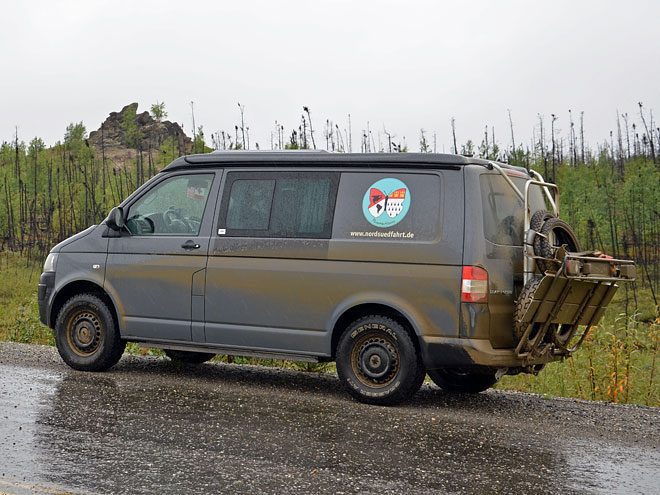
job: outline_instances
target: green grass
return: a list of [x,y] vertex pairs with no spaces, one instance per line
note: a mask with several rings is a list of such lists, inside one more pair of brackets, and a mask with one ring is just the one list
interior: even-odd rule
[[655,317],[651,296],[643,290],[638,291],[636,309],[632,298],[632,291],[629,291],[628,311],[626,315],[625,290],[621,288],[598,326],[593,328],[583,346],[569,359],[547,365],[538,376],[528,375],[505,376],[497,386],[498,388],[558,396],[655,406],[660,406],[660,318]]
[[37,300],[37,286],[41,272],[41,265],[33,263],[28,264],[26,258],[12,252],[1,252],[0,257],[0,341],[6,340],[24,343],[54,345],[54,339],[51,331],[40,323]]
[[[570,359],[548,365],[538,376],[530,375],[505,376],[496,388],[529,392],[550,396],[558,396],[655,406],[660,406],[660,322],[650,294],[643,289],[637,291],[637,305],[629,289],[627,306],[625,290],[622,286],[599,326],[595,328],[581,349]],[[25,258],[13,253],[1,252],[0,257],[0,341],[54,345],[53,332],[39,322],[37,299],[37,286],[41,268],[40,264],[28,264]],[[218,355],[214,361],[292,368],[297,370],[322,372],[335,370],[334,363],[306,363],[277,360]],[[162,350],[145,348],[130,342],[126,349],[129,354],[163,356]]]

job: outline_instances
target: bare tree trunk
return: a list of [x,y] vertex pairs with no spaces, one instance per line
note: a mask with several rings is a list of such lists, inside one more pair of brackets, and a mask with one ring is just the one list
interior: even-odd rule
[[[642,102],[639,102],[640,115],[644,126],[646,130],[646,135],[647,135],[650,146],[651,158],[654,163],[656,162],[655,151],[655,144],[654,146],[652,131],[650,133],[645,119],[643,111],[643,106]],[[652,126],[652,120],[651,123]]]
[[556,115],[555,114],[551,114],[552,119],[551,124],[552,149],[552,182],[556,184],[556,179],[555,158],[555,148],[556,148],[555,144],[554,123],[557,119]]
[[105,158],[104,135],[104,125],[102,122],[101,127],[101,140],[102,162],[102,183],[103,203],[105,209],[107,207],[106,194],[106,162]]
[[512,152],[515,157],[516,149],[514,133],[514,128],[512,120],[511,113],[510,109],[507,110],[509,119],[511,135],[512,143]]
[[580,114],[580,125],[581,147],[581,160],[582,164],[585,164],[585,153],[584,132],[584,114],[583,110]]
[[313,149],[316,149],[316,146],[313,132],[312,121],[310,111],[308,107],[304,105],[303,110],[307,113],[307,117],[309,121],[310,133]]
[[[196,131],[194,113],[194,102],[192,101],[190,102],[192,118],[193,136],[193,153],[197,153],[197,148],[196,150],[197,145],[196,136]],[[240,103],[239,106],[240,108]]]

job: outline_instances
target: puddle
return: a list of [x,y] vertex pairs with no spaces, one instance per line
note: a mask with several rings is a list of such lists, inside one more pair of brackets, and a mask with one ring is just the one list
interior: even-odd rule
[[609,494],[614,493],[625,495],[656,494],[660,493],[660,450],[643,447],[628,447],[586,444],[578,441],[570,451],[575,453],[570,456],[570,461],[573,471],[574,487],[581,487],[595,494]]

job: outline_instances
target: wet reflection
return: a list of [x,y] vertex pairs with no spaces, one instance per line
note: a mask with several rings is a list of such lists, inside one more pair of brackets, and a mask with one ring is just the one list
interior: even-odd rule
[[43,408],[38,419],[41,460],[52,463],[48,481],[73,488],[127,493],[150,492],[214,491],[222,487],[268,492],[295,491],[362,493],[413,491],[419,493],[465,492],[472,493],[505,492],[516,493],[571,491],[547,473],[557,473],[565,463],[562,456],[521,436],[512,439],[511,432],[466,420],[438,409],[446,394],[431,390],[422,391],[416,405],[404,408],[377,408],[356,403],[344,396],[334,378],[282,371],[278,372],[213,365],[181,369],[162,360],[136,366],[123,362],[117,372],[104,374],[69,373],[56,386],[51,407]]
[[[0,367],[0,439],[4,451],[0,461],[1,480],[24,481],[94,493],[195,493],[224,491],[282,493],[604,493],[620,487],[609,478],[625,447],[611,452],[603,448],[600,440],[569,444],[561,435],[562,416],[574,413],[557,405],[557,417],[546,421],[543,406],[536,404],[533,412],[524,407],[541,399],[492,392],[475,397],[450,395],[426,386],[411,405],[395,408],[381,408],[355,403],[342,392],[335,376],[212,364],[181,368],[163,359],[124,358],[113,371],[99,374],[70,371],[54,374],[35,368]],[[657,469],[642,461],[633,477],[619,477],[626,487],[650,487],[639,480],[652,482]]]
[[54,391],[53,384],[58,381],[59,375],[25,367],[0,365],[0,445],[1,449],[0,458],[0,480],[22,481],[30,478],[32,472],[43,472],[46,467],[40,463],[39,449],[36,443],[38,412],[43,405],[49,403]]

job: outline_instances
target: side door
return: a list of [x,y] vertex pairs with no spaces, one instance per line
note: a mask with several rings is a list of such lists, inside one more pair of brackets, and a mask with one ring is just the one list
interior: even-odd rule
[[193,315],[193,295],[196,287],[203,291],[207,255],[215,202],[208,199],[217,195],[218,172],[199,171],[194,173],[181,172],[165,176],[124,207],[126,219],[126,228],[119,237],[109,239],[105,287],[113,296],[118,308],[122,336],[150,340],[173,341],[188,341],[192,339],[191,323],[193,319],[203,320],[203,306],[197,309],[197,315]]
[[206,342],[241,348],[256,348],[314,354],[318,354],[323,347],[326,335],[325,326],[328,318],[326,287],[327,271],[332,269],[327,260],[339,177],[339,173],[325,170],[283,171],[235,170],[227,171],[222,190],[215,236],[211,238],[205,296]]

